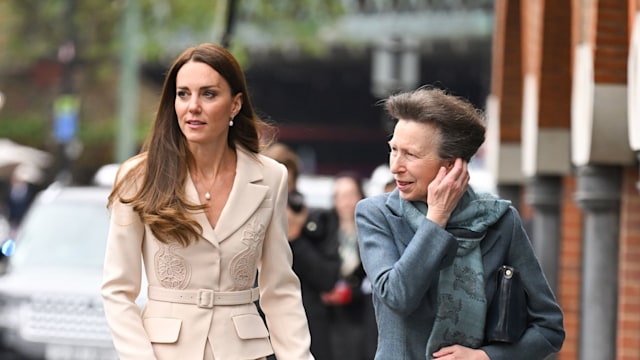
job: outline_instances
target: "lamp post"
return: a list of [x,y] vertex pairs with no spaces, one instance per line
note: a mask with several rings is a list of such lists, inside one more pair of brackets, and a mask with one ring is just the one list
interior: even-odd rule
[[117,136],[115,140],[115,161],[119,163],[123,162],[136,153],[136,145],[135,132],[138,121],[137,117],[138,111],[140,82],[139,78],[140,64],[140,59],[139,54],[141,43],[140,35],[141,13],[141,8],[139,0],[125,0],[124,5],[121,36],[122,46],[120,57],[119,101],[118,128]]
[[71,167],[72,161],[78,157],[82,147],[76,138],[78,127],[80,107],[80,97],[75,94],[74,74],[77,51],[76,44],[78,43],[75,24],[73,20],[76,9],[76,0],[66,0],[64,17],[68,19],[65,23],[65,33],[67,40],[58,47],[57,58],[63,69],[60,92],[53,102],[53,136],[56,142],[58,158],[56,180],[65,183],[70,183],[73,178]]

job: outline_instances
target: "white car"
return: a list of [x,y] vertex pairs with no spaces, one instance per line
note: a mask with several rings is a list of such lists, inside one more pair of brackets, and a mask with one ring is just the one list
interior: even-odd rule
[[54,185],[38,194],[20,227],[15,240],[15,253],[9,257],[5,275],[0,276],[0,333],[5,346],[29,358],[52,360],[108,360],[117,358],[104,314],[100,290],[103,262],[109,223],[109,214],[106,205],[110,188],[98,186],[76,187],[66,187]]

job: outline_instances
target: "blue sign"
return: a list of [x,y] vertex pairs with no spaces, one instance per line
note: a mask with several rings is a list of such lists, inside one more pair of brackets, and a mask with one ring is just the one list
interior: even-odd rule
[[54,136],[57,142],[62,143],[69,143],[75,136],[77,132],[78,124],[79,101],[77,97],[70,95],[64,95],[57,99],[54,105]]
[[77,114],[71,113],[67,113],[56,116],[54,127],[54,135],[57,142],[63,143],[67,143],[71,141],[75,136],[77,132]]

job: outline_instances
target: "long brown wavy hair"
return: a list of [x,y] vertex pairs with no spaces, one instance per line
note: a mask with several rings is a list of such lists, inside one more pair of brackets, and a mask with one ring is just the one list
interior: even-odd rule
[[117,200],[130,205],[139,215],[143,223],[149,226],[154,236],[163,243],[177,242],[184,246],[197,239],[202,232],[201,226],[189,216],[189,212],[203,209],[207,206],[188,202],[183,185],[187,177],[189,163],[192,159],[186,140],[180,128],[175,110],[176,84],[177,73],[183,65],[190,61],[205,63],[214,69],[228,82],[233,96],[242,93],[242,108],[234,119],[234,126],[229,128],[228,146],[234,150],[238,144],[254,154],[261,152],[261,135],[272,133],[271,126],[258,117],[251,103],[243,71],[234,57],[223,47],[210,42],[186,49],[180,54],[171,66],[165,78],[159,106],[153,126],[137,158],[141,160],[133,166],[129,173],[120,176],[109,197],[109,207]]

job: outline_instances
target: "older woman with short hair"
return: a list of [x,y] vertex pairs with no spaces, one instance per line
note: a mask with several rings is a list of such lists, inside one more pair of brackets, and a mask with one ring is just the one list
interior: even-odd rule
[[[517,211],[509,202],[491,194],[477,193],[468,185],[469,179],[467,164],[484,141],[485,127],[482,114],[467,101],[437,88],[424,88],[394,95],[385,100],[385,110],[397,120],[391,140],[389,165],[397,186],[392,192],[361,200],[356,207],[356,220],[361,258],[366,272],[372,283],[379,337],[376,359],[506,359],[542,359],[560,349],[564,340],[563,315],[550,288],[534,253]],[[485,326],[491,300],[496,292],[496,270],[506,264],[516,269],[526,294],[527,324],[521,335],[512,343],[490,342],[485,335]]]

